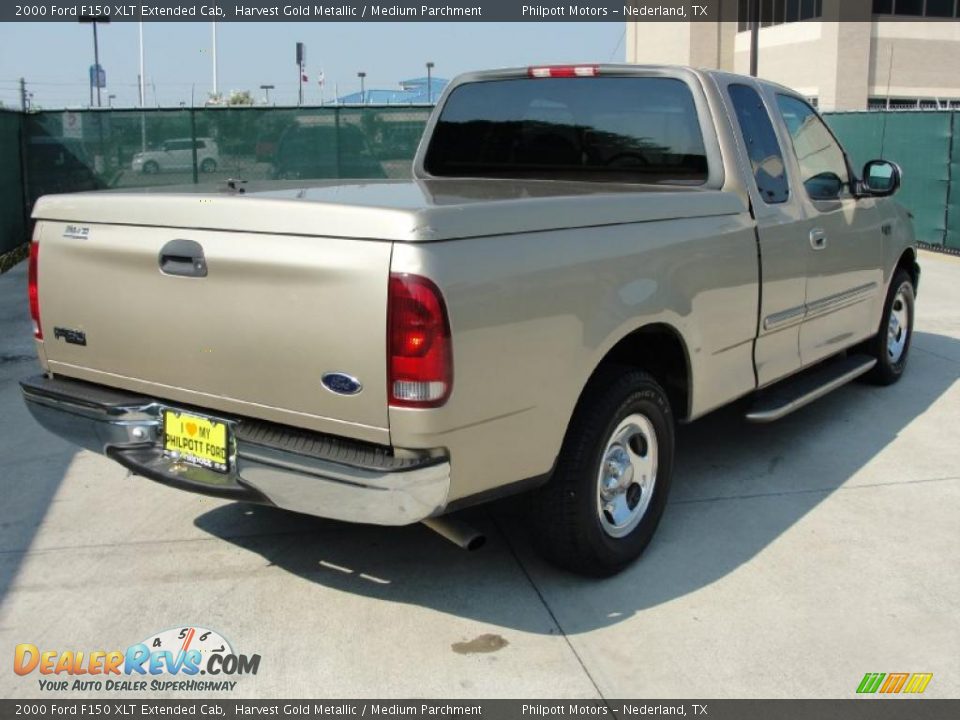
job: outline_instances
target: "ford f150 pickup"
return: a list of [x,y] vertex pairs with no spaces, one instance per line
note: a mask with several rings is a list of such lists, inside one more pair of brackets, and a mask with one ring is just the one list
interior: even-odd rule
[[352,522],[398,525],[425,521],[453,535],[442,515],[510,493],[528,490],[532,539],[551,560],[576,572],[607,576],[641,555],[663,514],[673,471],[675,423],[691,421],[746,395],[755,399],[746,416],[757,423],[775,420],[860,375],[886,385],[900,378],[908,358],[919,272],[909,214],[889,198],[900,185],[900,169],[886,160],[870,161],[858,176],[829,128],[804,98],[789,89],[747,77],[675,67],[586,65],[501,70],[464,75],[448,86],[431,117],[408,180],[289,182],[147,191],[95,192],[44,197],[35,206],[28,293],[42,375],[21,382],[26,402],[41,425],[117,461],[135,473],[174,487]]

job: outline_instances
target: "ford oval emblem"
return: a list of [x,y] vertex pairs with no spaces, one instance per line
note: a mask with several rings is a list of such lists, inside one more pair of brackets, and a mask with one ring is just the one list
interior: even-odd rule
[[330,391],[336,394],[343,395],[355,395],[361,392],[363,388],[362,384],[356,378],[344,373],[338,372],[327,372],[322,377],[322,384]]

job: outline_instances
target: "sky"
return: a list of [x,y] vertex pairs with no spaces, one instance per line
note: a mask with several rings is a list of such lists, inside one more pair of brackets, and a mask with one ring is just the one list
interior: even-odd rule
[[[367,72],[366,88],[396,88],[401,80],[425,76],[425,62],[435,62],[434,76],[448,79],[464,71],[498,67],[571,62],[623,62],[625,53],[623,22],[545,23],[265,23],[218,23],[217,34],[219,89],[223,92],[248,90],[262,100],[261,84],[273,84],[272,104],[296,104],[298,83],[294,44],[301,40],[307,47],[306,104],[319,104],[322,90],[316,81],[321,68],[325,75],[324,98],[329,101],[337,88],[341,96],[359,90],[358,70]],[[75,23],[0,23],[0,101],[7,107],[20,107],[19,78],[24,77],[35,107],[52,108],[86,106],[89,102],[88,68],[93,62],[92,27]],[[182,102],[202,104],[212,87],[211,23],[150,23],[144,23],[146,105],[176,107]],[[113,94],[113,106],[132,107],[138,102],[138,23],[120,22],[99,27],[100,60],[107,77],[107,88],[101,91],[103,106]]]

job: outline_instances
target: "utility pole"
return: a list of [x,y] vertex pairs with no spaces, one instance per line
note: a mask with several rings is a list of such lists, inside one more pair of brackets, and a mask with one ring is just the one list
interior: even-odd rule
[[90,76],[90,106],[93,107],[93,91],[94,85],[96,85],[97,107],[101,107],[101,71],[99,61],[97,23],[104,24],[109,23],[110,19],[108,15],[82,15],[79,19],[79,23],[92,24],[93,28],[94,52],[94,67]]
[[366,100],[365,91],[365,82],[366,72],[361,71],[357,73],[360,80],[361,91],[360,92],[360,100],[361,104],[365,104]]
[[21,108],[21,112],[26,112],[28,108],[27,105],[27,96],[25,79],[21,77],[19,81],[20,88]]
[[432,70],[435,64],[431,60],[426,63],[427,74],[428,104],[432,102]]
[[298,106],[303,105],[303,91],[304,69],[306,58],[306,50],[303,42],[296,42],[296,62],[298,69]]
[[750,74],[754,77],[758,76],[759,33],[761,16],[760,5],[760,0],[749,0],[750,25],[751,29],[750,60]]
[[97,21],[93,21],[94,50],[95,56],[96,85],[97,95],[97,108],[101,107],[101,93],[100,70],[98,46]]

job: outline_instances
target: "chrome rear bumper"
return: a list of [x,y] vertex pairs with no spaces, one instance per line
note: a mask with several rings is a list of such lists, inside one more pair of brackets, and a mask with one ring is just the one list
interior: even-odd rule
[[450,465],[447,458],[424,454],[400,457],[389,448],[324,436],[249,419],[227,417],[201,409],[193,410],[228,423],[234,440],[234,453],[228,474],[186,464],[163,454],[161,408],[192,410],[170,403],[76,380],[37,376],[20,382],[24,398],[31,415],[46,429],[80,446],[108,456],[135,473],[166,485],[204,494],[271,505],[316,516],[352,522],[391,525],[407,525],[441,513],[446,505],[450,482]]

